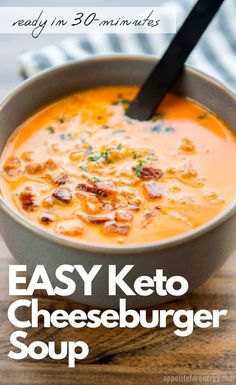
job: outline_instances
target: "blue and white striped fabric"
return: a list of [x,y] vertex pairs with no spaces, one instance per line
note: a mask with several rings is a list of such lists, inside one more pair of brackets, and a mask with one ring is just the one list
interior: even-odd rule
[[[81,59],[98,54],[126,53],[135,54],[151,54],[160,57],[164,52],[173,36],[168,34],[164,35],[160,34],[112,34],[106,35],[102,34],[84,35],[80,34],[77,38],[68,38],[59,45],[55,45],[47,46],[37,51],[22,53],[18,59],[19,69],[25,78],[29,77],[42,70],[54,66],[59,65],[67,61]],[[203,36],[201,40],[189,58],[188,64],[216,78],[225,84],[236,93],[236,0],[225,0],[219,12]],[[164,4],[176,7],[178,24],[180,26],[190,9],[197,0],[166,0]]]

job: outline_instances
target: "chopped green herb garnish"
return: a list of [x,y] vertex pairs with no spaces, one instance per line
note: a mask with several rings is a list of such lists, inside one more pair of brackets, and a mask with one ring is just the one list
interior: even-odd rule
[[128,131],[121,129],[117,130],[115,130],[111,133],[114,134],[118,134],[125,133]]
[[109,155],[111,152],[119,150],[119,152],[122,148],[122,144],[121,143],[119,144],[114,148],[111,148],[105,151],[103,151],[101,152],[101,156],[107,163],[111,163],[111,160],[109,159]]
[[172,127],[166,127],[164,131],[170,133],[175,131],[176,130]]
[[132,153],[133,151],[133,159],[137,159],[137,155],[135,151],[133,149]]
[[72,137],[70,133],[62,133],[64,134],[60,134],[61,141],[62,140],[63,140],[67,141],[72,139]]
[[51,126],[49,126],[48,128],[47,126],[47,131],[52,134],[55,133],[55,128]]
[[159,125],[157,126],[155,126],[151,128],[151,131],[156,133],[160,133],[162,130],[161,126]]
[[83,171],[87,172],[88,170],[87,166],[86,165],[81,163],[79,166],[79,168]]
[[100,179],[96,177],[94,177],[92,178],[94,183],[96,183],[100,181]]
[[90,161],[95,162],[99,160],[100,158],[100,156],[98,155],[94,156],[91,156],[87,158],[89,162]]
[[137,177],[140,178],[141,176],[143,162],[144,161],[140,160],[135,168],[135,172]]
[[107,161],[108,161],[109,157],[109,150],[101,152],[101,157]]
[[199,120],[204,119],[208,116],[208,112],[205,111],[197,117],[197,119],[201,119]]

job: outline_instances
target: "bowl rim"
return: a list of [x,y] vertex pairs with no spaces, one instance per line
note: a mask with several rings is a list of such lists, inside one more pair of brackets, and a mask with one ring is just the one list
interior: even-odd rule
[[[0,193],[0,208],[16,222],[28,230],[46,240],[51,241],[62,246],[89,252],[96,254],[138,254],[146,252],[156,251],[171,248],[183,244],[201,236],[209,232],[225,222],[236,213],[236,200],[218,215],[211,220],[191,231],[169,238],[163,240],[144,243],[134,243],[126,245],[118,245],[107,243],[95,243],[63,236],[47,230],[26,218],[9,204]],[[98,55],[91,57],[62,64],[42,71],[26,80],[12,90],[0,103],[0,114],[4,107],[11,99],[33,83],[48,75],[67,69],[84,64],[92,62],[96,62],[123,61],[123,60],[147,62],[154,64],[158,59],[152,55],[113,54],[111,55]],[[185,71],[190,73],[213,85],[229,96],[236,103],[236,95],[232,92],[219,81],[203,72],[189,66],[185,66]]]

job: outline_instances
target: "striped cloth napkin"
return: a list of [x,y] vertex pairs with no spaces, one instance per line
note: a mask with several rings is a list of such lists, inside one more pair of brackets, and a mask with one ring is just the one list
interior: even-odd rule
[[[75,38],[68,38],[59,45],[50,45],[36,51],[22,53],[18,58],[19,69],[23,76],[27,78],[42,70],[58,65],[68,61],[82,59],[94,55],[118,53],[142,54],[150,54],[160,58],[167,47],[173,36],[169,34],[98,34],[84,35],[82,34]],[[186,63],[216,78],[222,82],[236,93],[236,0],[226,0],[223,4],[219,12],[203,36],[200,42],[191,55]],[[178,26],[180,26],[190,9],[197,0],[168,0],[164,5],[173,6],[176,8]]]

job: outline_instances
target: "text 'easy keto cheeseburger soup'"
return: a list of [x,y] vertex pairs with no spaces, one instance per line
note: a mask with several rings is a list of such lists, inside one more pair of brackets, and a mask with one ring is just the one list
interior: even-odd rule
[[234,136],[221,120],[195,103],[185,98],[172,95],[167,96],[152,120],[144,122],[133,121],[125,116],[125,110],[138,91],[137,87],[114,86],[83,91],[51,104],[30,118],[17,129],[6,145],[1,158],[1,191],[4,199],[26,217],[49,231],[83,241],[119,244],[143,243],[158,241],[188,232],[209,221],[229,206],[236,197],[236,142]]

